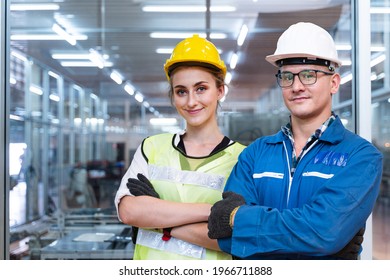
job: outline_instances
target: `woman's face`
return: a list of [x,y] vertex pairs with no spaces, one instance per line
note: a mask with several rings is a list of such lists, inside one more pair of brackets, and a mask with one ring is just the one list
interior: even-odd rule
[[200,67],[193,66],[191,67],[182,67],[174,72],[171,77],[172,88],[173,90],[172,101],[179,114],[186,120],[187,126],[200,126],[205,125],[211,122],[215,123],[216,113],[218,102],[224,95],[224,86],[217,88],[216,84],[216,80],[214,76]]

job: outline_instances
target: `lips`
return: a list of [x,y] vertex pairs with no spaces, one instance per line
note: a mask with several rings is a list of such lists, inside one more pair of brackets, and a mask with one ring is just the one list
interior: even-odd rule
[[295,97],[291,99],[291,101],[296,102],[304,101],[305,100],[309,99],[309,97],[301,96],[299,97]]
[[192,115],[195,114],[200,113],[198,112],[202,111],[202,107],[201,109],[191,110],[186,110],[188,113]]

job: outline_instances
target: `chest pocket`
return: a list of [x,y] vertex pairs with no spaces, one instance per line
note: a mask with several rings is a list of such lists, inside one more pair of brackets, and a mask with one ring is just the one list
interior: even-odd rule
[[281,207],[286,198],[287,193],[286,191],[288,186],[286,186],[285,181],[285,177],[284,173],[272,172],[268,172],[254,173],[252,176],[254,180],[258,194],[257,197],[260,205],[264,205],[272,207]]

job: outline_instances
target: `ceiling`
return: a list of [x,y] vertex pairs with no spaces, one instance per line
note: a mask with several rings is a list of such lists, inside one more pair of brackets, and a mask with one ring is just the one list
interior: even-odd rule
[[[163,65],[170,54],[156,54],[156,48],[173,48],[181,39],[163,39],[151,38],[150,33],[157,32],[226,33],[226,39],[211,39],[221,51],[221,56],[228,66],[232,52],[239,52],[238,66],[233,70],[228,68],[232,75],[232,80],[229,86],[229,93],[222,107],[228,111],[253,111],[260,96],[275,86],[274,74],[276,69],[265,61],[265,56],[274,52],[278,36],[291,24],[300,21],[308,21],[316,23],[332,32],[341,25],[344,6],[351,1],[341,0],[308,0],[304,1],[276,0],[213,0],[207,1],[159,0],[73,0],[51,1],[42,0],[38,3],[47,2],[59,4],[59,11],[12,11],[9,20],[11,28],[11,35],[32,34],[44,34],[53,35],[52,25],[56,22],[73,35],[80,34],[88,36],[87,40],[78,40],[75,47],[63,40],[11,40],[11,46],[33,57],[84,87],[90,88],[93,93],[108,101],[108,104],[122,104],[127,101],[134,105],[139,104],[123,90],[123,86],[115,83],[109,76],[112,70],[118,71],[126,82],[131,83],[145,98],[148,103],[162,114],[166,115],[173,112],[167,96],[168,87],[163,70]],[[59,60],[51,58],[53,53],[87,53],[92,48],[103,54],[108,55],[107,61],[111,62],[113,66],[100,69],[96,67],[62,67]],[[232,6],[237,9],[232,12],[195,13],[143,12],[141,8],[147,5],[209,5],[213,6],[224,5]],[[237,38],[242,24],[247,24],[249,30],[246,40],[241,47],[237,47]],[[32,2],[38,2],[14,0],[12,4]]]

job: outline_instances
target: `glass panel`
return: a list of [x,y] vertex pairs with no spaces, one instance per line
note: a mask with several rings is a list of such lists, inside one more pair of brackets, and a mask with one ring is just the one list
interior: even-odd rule
[[371,0],[371,6],[372,10],[371,17],[371,58],[372,74],[371,78],[372,98],[372,102],[371,106],[372,112],[372,141],[384,155],[384,164],[382,182],[378,199],[373,214],[373,257],[376,259],[390,259],[390,228],[389,224],[390,212],[390,65],[389,61],[390,53],[390,28],[388,23],[390,22],[390,14],[385,10],[390,8],[390,1]]

